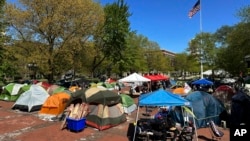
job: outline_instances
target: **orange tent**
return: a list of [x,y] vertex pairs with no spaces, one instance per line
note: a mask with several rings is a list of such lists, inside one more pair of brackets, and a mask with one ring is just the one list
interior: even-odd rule
[[69,91],[74,92],[81,89],[81,87],[77,86],[70,86],[69,89]]
[[186,90],[182,87],[178,87],[180,88],[177,88],[172,91],[174,94],[178,94],[182,95],[186,94],[185,91]]
[[42,106],[41,111],[40,109],[39,114],[43,114],[54,115],[56,116],[61,114],[65,110],[66,106],[67,103],[70,98],[70,95],[68,93],[64,92],[60,92],[55,94],[47,98],[47,99]]

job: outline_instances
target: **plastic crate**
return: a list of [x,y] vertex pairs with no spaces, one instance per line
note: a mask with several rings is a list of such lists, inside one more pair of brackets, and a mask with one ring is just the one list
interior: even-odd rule
[[77,132],[83,130],[85,128],[86,124],[86,118],[83,118],[78,120],[69,118],[68,116],[66,120],[67,122],[67,127],[69,130]]

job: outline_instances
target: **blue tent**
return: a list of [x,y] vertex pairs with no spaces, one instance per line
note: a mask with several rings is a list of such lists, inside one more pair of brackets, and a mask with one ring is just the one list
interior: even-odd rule
[[185,99],[178,95],[172,93],[168,91],[162,90],[164,89],[159,89],[159,90],[146,94],[140,95],[139,100],[138,106],[176,106],[188,105],[190,104],[188,100]]
[[[190,104],[190,102],[179,95],[174,94],[168,91],[161,89],[158,90],[153,92],[151,92],[146,94],[140,95],[138,103],[138,106],[172,106],[189,106]],[[141,108],[136,108],[138,109],[136,119],[136,123],[138,119],[139,109]],[[134,134],[133,141],[135,138],[135,131]],[[197,138],[197,133],[195,133],[196,135]],[[136,131],[136,127],[135,125],[135,129]],[[196,126],[195,127],[196,129]]]
[[[175,106],[175,109],[177,108],[182,108],[179,106],[186,106],[190,105],[190,102],[179,95],[171,93],[171,92],[163,90],[164,89],[159,89],[159,90],[146,94],[140,96],[139,99],[139,106],[159,106],[157,107],[171,106],[169,107]],[[170,110],[169,113],[174,120],[182,125],[184,125],[184,119],[181,111],[183,111],[180,109],[179,110]]]
[[193,112],[196,118],[196,124],[197,128],[206,127],[208,122],[211,120],[213,120],[218,126],[220,123],[220,117],[219,117],[222,112],[225,111],[225,108],[223,104],[218,101],[215,97],[210,94],[203,91],[195,91],[193,92],[192,92],[185,97],[186,100],[190,101],[191,105],[193,108]]
[[201,79],[197,80],[193,82],[192,83],[192,84],[205,85],[213,85],[213,82],[210,81],[206,79]]

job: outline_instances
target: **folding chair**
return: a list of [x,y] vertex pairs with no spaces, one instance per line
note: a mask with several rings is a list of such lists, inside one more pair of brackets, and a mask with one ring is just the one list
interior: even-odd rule
[[215,121],[210,120],[212,121],[208,121],[210,122],[208,123],[212,137],[213,140],[221,140],[222,136],[223,138],[224,133],[220,130],[218,129],[214,122]]
[[195,134],[195,130],[194,127],[190,127],[186,126],[185,127],[184,126],[182,130],[181,130],[179,135],[178,136],[179,140],[182,141],[192,141],[193,139],[193,135]]

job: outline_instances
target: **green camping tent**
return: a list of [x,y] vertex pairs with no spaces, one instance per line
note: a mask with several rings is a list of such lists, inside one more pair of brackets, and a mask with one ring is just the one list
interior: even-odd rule
[[126,116],[123,109],[121,102],[121,97],[116,93],[115,92],[104,89],[98,88],[93,88],[86,89],[85,94],[86,102],[90,104],[89,105],[90,112],[86,117],[86,121],[87,125],[94,127],[100,130],[104,130],[120,124],[126,121]]
[[97,104],[90,104],[89,107],[90,112],[86,117],[86,121],[87,125],[92,127],[96,128],[101,131],[102,130],[108,129],[112,127],[116,126],[126,121],[126,116],[123,111],[120,103],[116,103],[118,104],[109,105]]
[[122,99],[122,104],[124,107],[128,107],[136,103],[134,101],[133,99],[133,97],[132,99],[129,95],[125,94],[120,94],[120,95]]
[[82,90],[78,90],[74,92],[70,92],[68,91],[70,94],[70,98],[67,103],[66,106],[67,107],[71,104],[83,103],[84,101],[86,104],[86,99],[84,94],[85,92],[85,90],[81,89]]
[[120,96],[122,100],[122,105],[125,113],[130,113],[134,111],[134,109],[135,111],[137,107],[135,103],[133,98],[126,94],[120,94]]
[[4,88],[0,96],[0,100],[11,101],[16,101],[22,93],[28,90],[30,86],[26,84],[19,84],[15,83],[11,83],[5,86],[4,87]]
[[113,88],[115,87],[111,84],[107,83],[103,83],[103,85],[104,87],[110,89],[108,88]]
[[63,92],[66,88],[65,87],[53,84],[54,85],[49,86],[47,90],[47,92],[51,95],[55,94],[56,93]]
[[111,105],[116,104],[121,102],[121,100],[120,96],[116,93],[112,91],[108,90],[104,88],[103,88],[91,87],[93,88],[86,89],[86,91],[84,93],[86,100],[87,103],[96,103],[106,105]]

